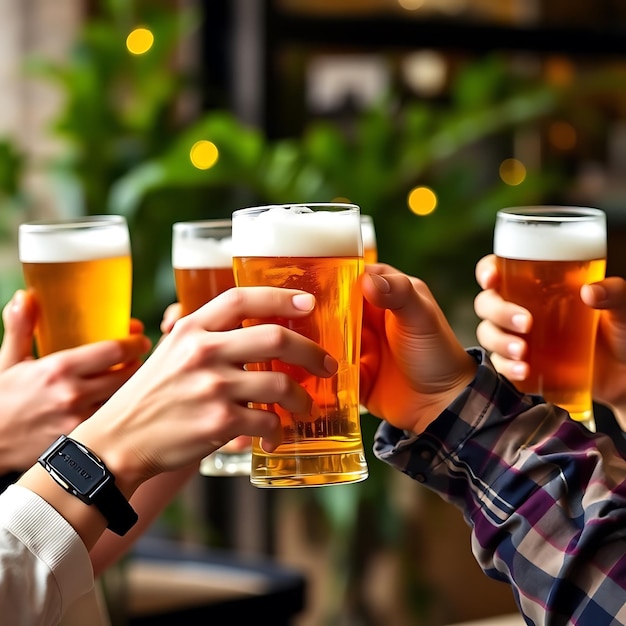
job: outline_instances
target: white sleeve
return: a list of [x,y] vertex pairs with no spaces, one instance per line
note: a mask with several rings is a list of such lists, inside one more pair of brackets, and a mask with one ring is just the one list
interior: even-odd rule
[[0,496],[0,622],[15,626],[57,626],[64,612],[76,599],[89,591],[93,586],[94,581],[92,565],[86,547],[72,526],[50,505],[34,492],[18,485],[11,485]]

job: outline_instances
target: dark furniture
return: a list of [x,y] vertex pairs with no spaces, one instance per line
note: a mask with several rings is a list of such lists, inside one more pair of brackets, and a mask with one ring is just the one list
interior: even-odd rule
[[275,626],[288,626],[305,607],[306,579],[301,573],[265,558],[235,556],[232,552],[210,549],[160,539],[148,538],[139,542],[130,560],[126,574],[127,587],[125,600],[128,612],[128,626],[170,626],[175,623],[190,626],[222,623],[243,624],[255,616],[263,616]]

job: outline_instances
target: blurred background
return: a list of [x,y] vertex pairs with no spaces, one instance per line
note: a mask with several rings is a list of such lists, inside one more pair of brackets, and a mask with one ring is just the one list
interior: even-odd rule
[[[121,212],[129,220],[134,262],[134,311],[156,340],[163,310],[175,297],[170,258],[172,222],[188,219],[228,217],[235,208],[266,203],[349,200],[374,217],[380,259],[427,281],[465,345],[474,345],[474,263],[490,250],[495,211],[506,206],[537,203],[589,205],[606,210],[609,224],[609,273],[623,274],[626,219],[626,3],[615,0],[273,0],[0,0],[0,298],[2,306],[22,283],[16,248],[17,224],[41,217]],[[306,605],[290,622],[297,626],[408,625],[436,626],[516,611],[509,588],[484,577],[470,556],[469,531],[459,514],[414,482],[369,456],[370,479],[360,484],[323,489],[257,490],[244,478],[198,478],[170,506],[153,531],[182,543],[207,546],[235,555],[260,556],[302,572],[306,581]],[[364,415],[364,444],[369,454],[377,419]]]

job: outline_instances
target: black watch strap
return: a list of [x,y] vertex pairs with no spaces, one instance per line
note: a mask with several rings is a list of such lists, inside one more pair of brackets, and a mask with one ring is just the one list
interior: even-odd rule
[[115,484],[115,479],[102,460],[82,444],[63,435],[42,454],[38,460],[60,486],[87,504],[96,506],[108,522],[108,528],[119,535],[123,535],[136,523],[138,516],[128,501]]

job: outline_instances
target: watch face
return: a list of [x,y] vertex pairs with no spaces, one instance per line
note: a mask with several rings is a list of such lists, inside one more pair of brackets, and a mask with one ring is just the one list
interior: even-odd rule
[[71,440],[66,440],[62,447],[47,459],[50,466],[54,468],[61,476],[67,482],[81,495],[89,495],[105,476],[105,472],[103,468],[91,459]]

